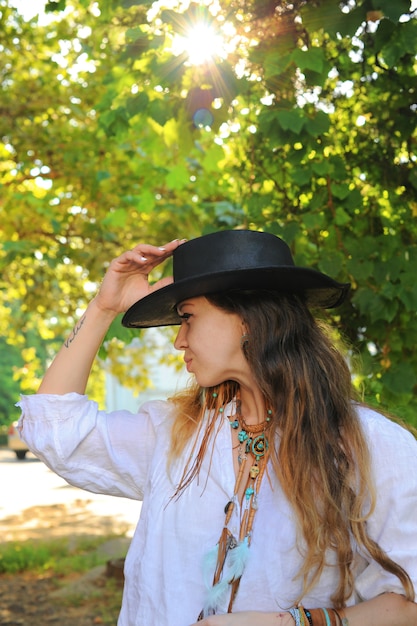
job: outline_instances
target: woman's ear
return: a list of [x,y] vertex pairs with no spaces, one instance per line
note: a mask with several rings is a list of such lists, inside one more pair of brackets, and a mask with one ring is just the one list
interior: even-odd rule
[[249,341],[250,335],[248,332],[246,324],[245,324],[242,319],[241,324],[241,329],[242,331],[240,343],[241,347],[244,352],[247,347]]

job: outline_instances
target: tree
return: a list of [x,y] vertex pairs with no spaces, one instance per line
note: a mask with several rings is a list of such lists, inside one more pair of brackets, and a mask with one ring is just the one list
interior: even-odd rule
[[[124,0],[50,2],[47,6],[57,18],[50,24],[26,23],[2,0],[3,55],[8,59],[2,70],[3,199],[2,304],[4,329],[13,329],[9,341],[22,342],[22,328],[35,328],[46,343],[63,336],[96,285],[108,260],[138,239],[158,242],[226,227],[250,227],[268,230],[283,237],[290,245],[298,263],[313,266],[353,285],[349,302],[331,317],[356,347],[362,364],[355,379],[368,399],[412,418],[416,405],[417,357],[412,349],[417,337],[417,287],[413,276],[417,255],[416,239],[415,98],[417,23],[408,1],[372,0],[338,2],[334,0],[293,1],[225,0],[215,3],[191,3],[185,11],[172,3]],[[227,46],[218,41],[217,54],[197,65],[189,62],[183,36],[201,22],[222,34]],[[116,324],[109,336],[118,335],[108,344],[113,361],[132,336]],[[21,306],[9,307],[11,293]]]

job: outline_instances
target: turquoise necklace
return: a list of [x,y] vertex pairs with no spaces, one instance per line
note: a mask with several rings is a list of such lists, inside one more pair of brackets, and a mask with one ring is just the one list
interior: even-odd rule
[[[241,429],[238,434],[238,439],[240,444],[244,444],[244,453],[247,454],[251,453],[257,462],[267,453],[269,444],[265,432],[265,431],[269,424],[272,413],[271,408],[267,412],[267,416],[265,422],[255,425],[247,425],[240,413],[240,409],[237,409],[237,414],[234,420],[229,422],[232,429],[238,429],[241,425]],[[239,463],[242,459],[242,449],[239,452]]]
[[[229,590],[230,596],[228,612],[232,612],[232,608],[247,561],[249,548],[251,541],[254,518],[258,507],[258,494],[266,466],[269,445],[266,433],[270,425],[272,410],[267,410],[267,417],[263,423],[255,425],[248,425],[242,417],[240,407],[240,399],[236,398],[236,414],[229,419],[230,426],[234,430],[240,429],[237,435],[239,443],[238,457],[239,469],[232,498],[226,505],[224,526],[215,552],[217,561],[213,578],[213,586],[209,589],[204,608],[198,617],[197,621],[201,621],[204,617],[216,614],[219,605]],[[230,531],[228,527],[234,508],[238,503],[237,499],[244,476],[244,471],[247,461],[252,458],[242,503],[242,513],[239,536],[235,537]],[[223,572],[227,562],[227,576],[223,578]],[[223,414],[224,408],[220,407],[219,414]]]

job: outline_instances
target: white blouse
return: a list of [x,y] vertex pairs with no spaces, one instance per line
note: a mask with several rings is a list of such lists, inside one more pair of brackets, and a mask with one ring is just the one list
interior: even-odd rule
[[[20,403],[22,436],[33,453],[69,483],[92,492],[143,500],[141,515],[126,558],[124,595],[118,626],[188,626],[196,621],[202,608],[211,576],[204,572],[205,555],[217,544],[224,522],[224,507],[233,494],[235,478],[231,448],[230,408],[224,412],[224,420],[215,439],[213,448],[204,460],[200,477],[194,480],[178,499],[172,498],[191,448],[187,447],[181,460],[167,469],[167,458],[172,420],[172,405],[167,401],[154,401],[144,404],[135,415],[124,411],[108,413],[99,410],[96,403],[75,392],[63,396],[51,395],[23,396]],[[357,408],[370,448],[378,497],[377,506],[368,523],[369,532],[390,557],[407,571],[417,590],[417,442],[409,432],[372,410]],[[233,608],[234,612],[246,610],[275,611],[289,609],[301,593],[302,582],[296,577],[302,562],[302,547],[297,547],[297,532],[294,515],[278,483],[269,471],[270,480],[264,478],[260,491],[248,561]],[[354,547],[355,588],[349,604],[372,598],[386,591],[404,593],[400,581]],[[329,553],[326,566],[317,585],[302,601],[306,608],[331,606],[330,598],[337,585],[337,571],[334,566],[334,555]],[[237,507],[231,522],[238,528],[240,513]]]

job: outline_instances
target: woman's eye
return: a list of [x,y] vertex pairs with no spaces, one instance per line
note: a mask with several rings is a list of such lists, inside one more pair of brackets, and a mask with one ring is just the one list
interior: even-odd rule
[[180,319],[186,321],[188,321],[191,317],[192,315],[189,313],[184,313],[180,315]]

